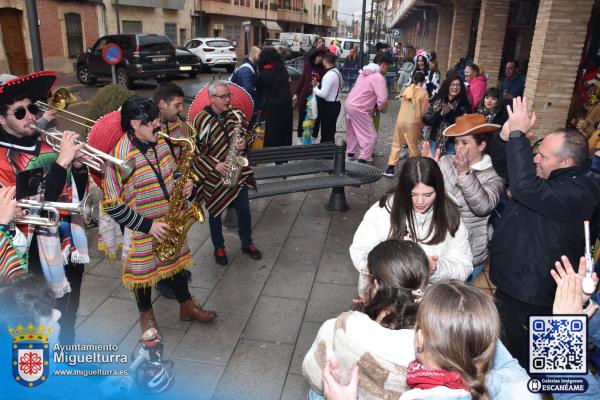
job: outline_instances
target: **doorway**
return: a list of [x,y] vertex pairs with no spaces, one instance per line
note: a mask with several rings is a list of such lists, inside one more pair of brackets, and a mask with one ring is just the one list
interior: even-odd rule
[[0,25],[2,33],[3,43],[10,73],[19,76],[24,75],[28,73],[28,66],[23,35],[22,22],[22,12],[16,9],[10,8],[0,8]]

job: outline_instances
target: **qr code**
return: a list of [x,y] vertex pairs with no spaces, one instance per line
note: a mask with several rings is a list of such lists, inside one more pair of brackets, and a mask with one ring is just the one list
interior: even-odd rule
[[529,321],[529,336],[530,340],[529,363],[529,374],[539,373],[548,374],[587,374],[586,349],[587,340],[586,331],[587,317],[583,315],[554,315],[552,316],[530,316]]

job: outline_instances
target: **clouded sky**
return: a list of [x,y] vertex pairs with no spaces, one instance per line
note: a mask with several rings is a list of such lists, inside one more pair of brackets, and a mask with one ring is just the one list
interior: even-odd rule
[[[363,0],[339,0],[338,5],[339,3],[339,13],[340,19],[344,19],[348,21],[351,21],[353,11],[358,10],[362,10],[362,4]],[[367,0],[367,9],[370,9],[370,0]]]

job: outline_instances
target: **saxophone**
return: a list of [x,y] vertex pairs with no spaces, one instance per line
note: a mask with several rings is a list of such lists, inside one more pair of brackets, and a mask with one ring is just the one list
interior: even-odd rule
[[173,193],[169,201],[169,210],[164,220],[169,226],[170,231],[168,237],[161,243],[154,243],[153,250],[156,255],[163,263],[179,256],[180,252],[189,230],[196,221],[203,223],[205,219],[203,212],[200,206],[195,204],[188,208],[188,201],[183,194],[183,190],[188,179],[195,181],[200,180],[193,170],[193,163],[197,152],[195,143],[197,132],[189,123],[179,116],[182,122],[186,123],[192,136],[185,138],[173,138],[161,131],[159,135],[172,141],[181,147],[181,155],[178,164],[178,168],[181,174],[179,178],[175,181]]
[[230,172],[223,176],[222,181],[223,185],[230,188],[237,186],[239,178],[243,168],[249,165],[249,162],[247,158],[242,155],[245,150],[240,150],[237,145],[241,139],[245,139],[246,135],[243,120],[238,111],[231,107],[230,109],[234,114],[238,120],[234,128],[225,162],[231,167]]

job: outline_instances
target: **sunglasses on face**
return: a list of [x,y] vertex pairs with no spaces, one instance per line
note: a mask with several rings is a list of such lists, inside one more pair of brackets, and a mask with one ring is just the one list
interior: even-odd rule
[[21,106],[16,108],[13,113],[6,113],[9,115],[13,115],[17,120],[21,120],[26,117],[26,112],[29,111],[29,113],[33,115],[37,115],[40,111],[39,107],[33,103],[26,106]]

